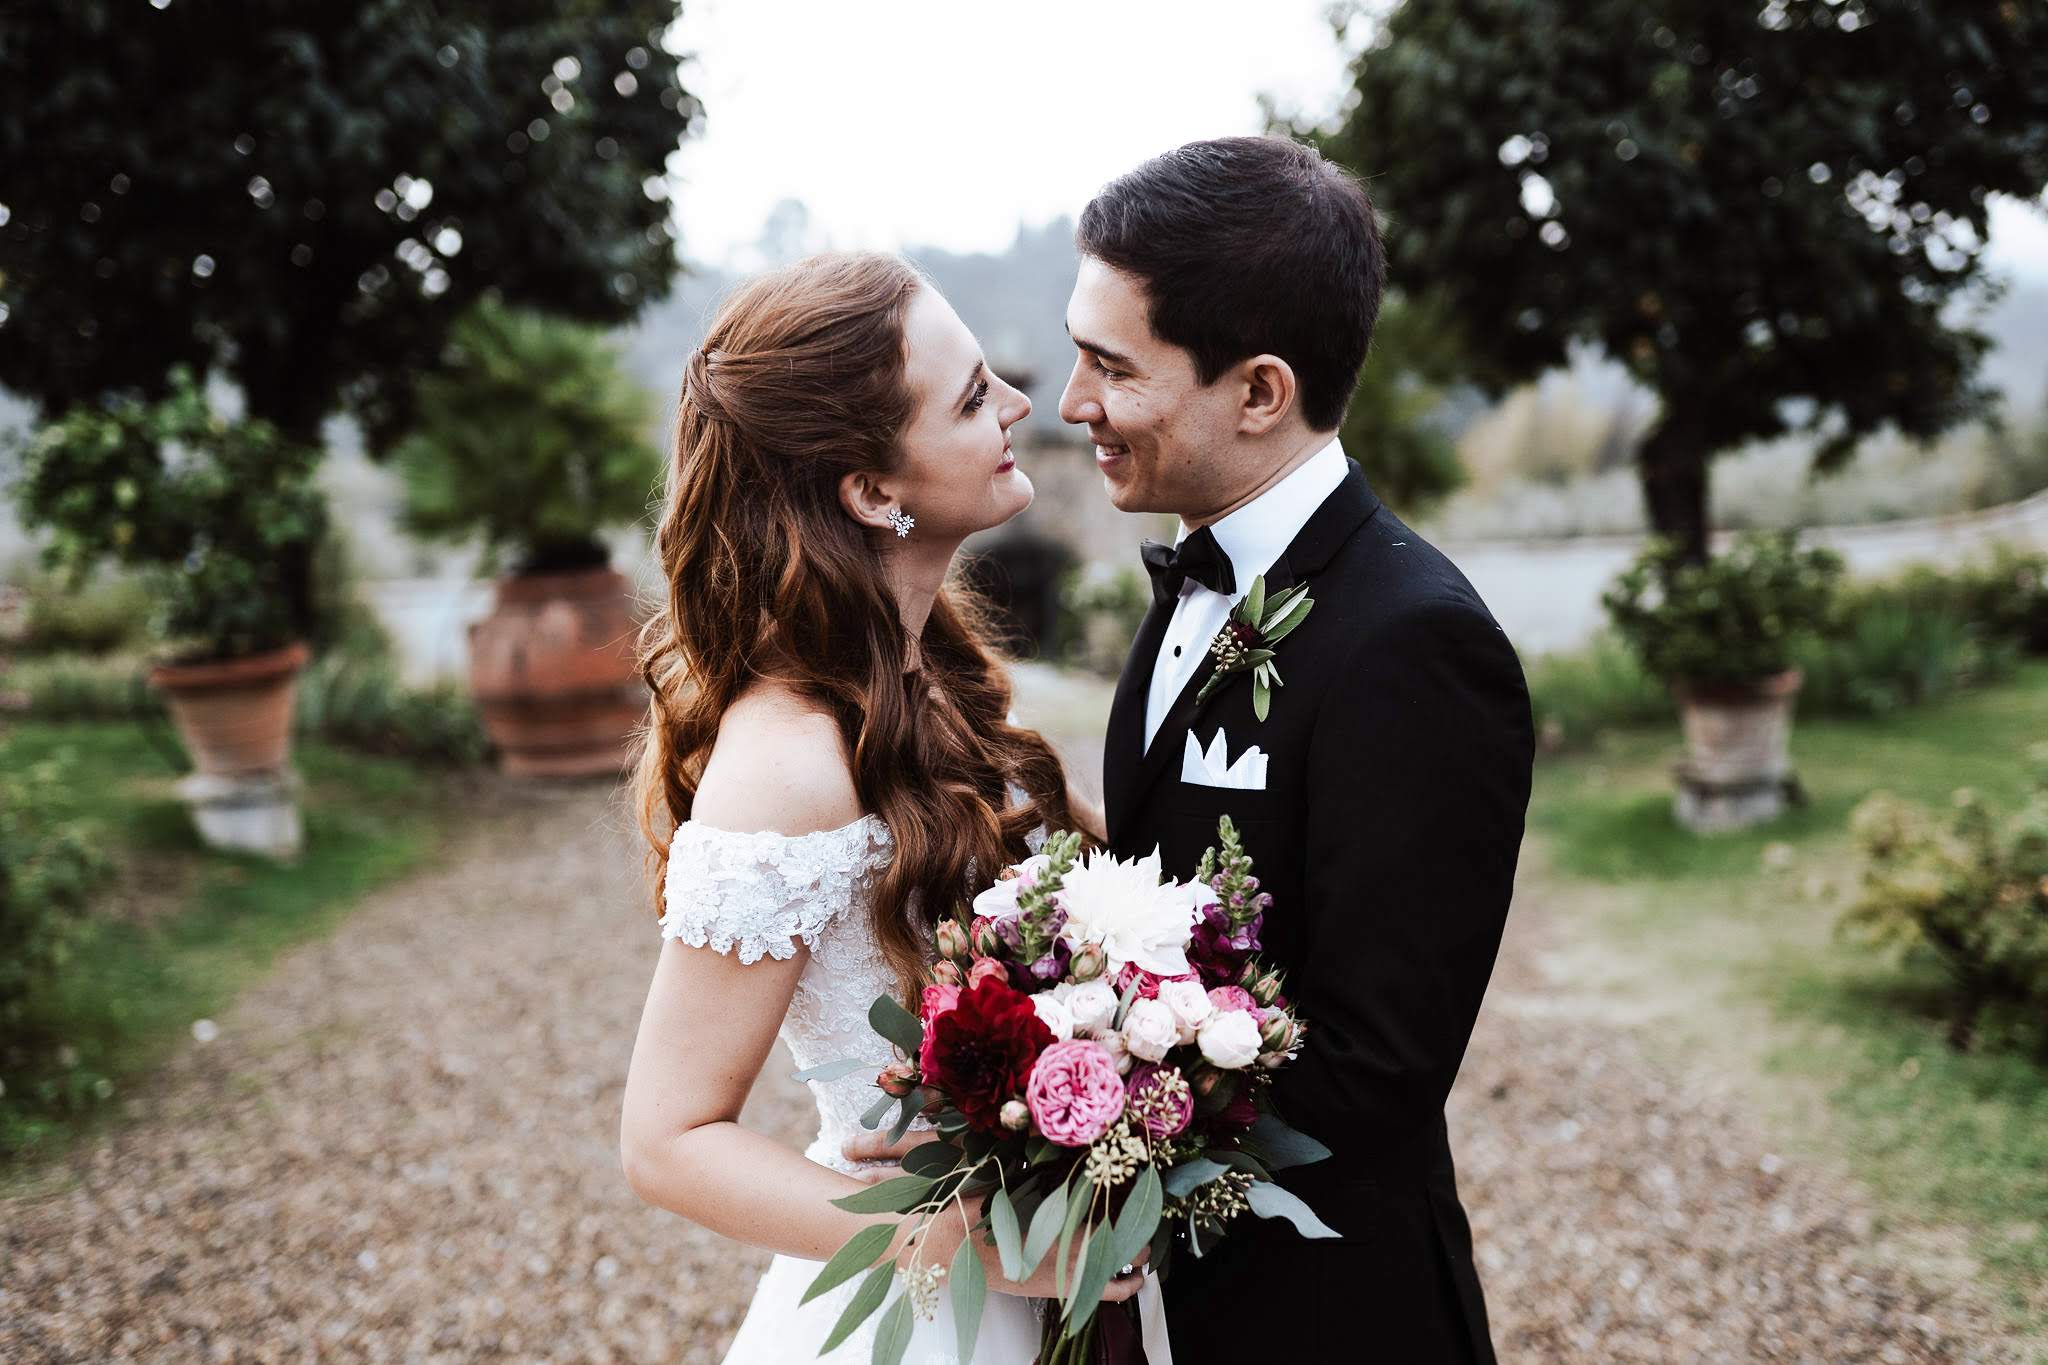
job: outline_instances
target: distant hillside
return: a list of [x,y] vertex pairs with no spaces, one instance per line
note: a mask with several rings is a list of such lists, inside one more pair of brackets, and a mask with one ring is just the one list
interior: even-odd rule
[[[991,363],[1012,379],[1028,379],[1036,412],[1029,421],[1035,439],[1055,438],[1063,428],[1056,415],[1057,400],[1075,358],[1064,329],[1065,306],[1076,269],[1071,220],[1059,219],[1042,227],[1022,229],[1010,249],[1002,253],[957,254],[934,248],[913,248],[905,253],[932,277],[982,344]],[[698,345],[719,303],[737,278],[716,268],[692,266],[669,298],[650,307],[633,326],[620,333],[627,370],[662,397],[672,411],[684,356]]]

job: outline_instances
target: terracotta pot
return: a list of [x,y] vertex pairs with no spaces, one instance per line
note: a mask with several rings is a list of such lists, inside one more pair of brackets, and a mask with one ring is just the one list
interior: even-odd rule
[[1671,687],[1679,707],[1686,752],[1679,768],[1678,815],[1688,827],[1705,830],[1737,829],[1773,818],[1799,795],[1791,764],[1789,742],[1796,699],[1803,677],[1794,669],[1747,684],[1696,684],[1677,680]]
[[163,694],[168,709],[198,771],[213,778],[282,773],[288,760],[296,679],[311,655],[306,643],[295,642],[280,649],[233,659],[191,664],[157,664],[148,671],[149,682]]
[[469,628],[470,680],[489,737],[499,749],[503,771],[520,776],[620,775],[625,764],[630,731],[644,716],[648,695],[636,672],[638,623],[632,613],[628,581],[609,565],[590,569],[512,575],[498,581],[493,612]]

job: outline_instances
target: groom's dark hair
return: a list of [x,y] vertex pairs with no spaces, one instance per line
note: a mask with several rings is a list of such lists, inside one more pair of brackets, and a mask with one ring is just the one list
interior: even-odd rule
[[1205,386],[1244,358],[1267,352],[1284,358],[1297,374],[1303,417],[1315,431],[1339,426],[1368,350],[1385,285],[1386,264],[1373,206],[1360,181],[1310,147],[1287,138],[1266,136],[1200,140],[1154,158],[1108,184],[1086,205],[1075,238],[1080,252],[1139,279],[1147,295],[1151,329],[1160,339],[1189,351]]

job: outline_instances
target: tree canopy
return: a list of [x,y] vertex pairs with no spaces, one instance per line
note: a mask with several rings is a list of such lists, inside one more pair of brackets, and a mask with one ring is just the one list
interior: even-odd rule
[[673,0],[384,0],[312,6],[276,0],[73,0],[19,9],[0,34],[0,165],[0,381],[51,412],[117,391],[163,394],[173,364],[222,369],[242,386],[252,410],[297,440],[314,440],[322,417],[344,408],[360,417],[373,448],[385,447],[406,428],[414,377],[432,370],[449,326],[483,290],[594,322],[621,321],[667,287],[677,267],[660,173],[697,109],[660,38],[677,11]]
[[1952,306],[1983,285],[1989,195],[2036,197],[2048,181],[2048,7],[2011,0],[1435,0],[1397,7],[1352,66],[1354,92],[1336,126],[1316,138],[1325,151],[1365,176],[1385,213],[1394,283],[1430,292],[1459,324],[1474,377],[1494,391],[1563,363],[1571,341],[1596,342],[1661,397],[1662,412],[1638,455],[1651,522],[1695,557],[1705,554],[1708,462],[1742,440],[1815,429],[1823,468],[1846,458],[1859,438],[1886,423],[1923,438],[1987,409],[1989,395],[1973,378],[1987,342]]

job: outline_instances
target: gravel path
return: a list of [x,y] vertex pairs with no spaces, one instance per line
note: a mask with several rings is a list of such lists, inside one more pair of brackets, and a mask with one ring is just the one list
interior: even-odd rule
[[[626,1065],[658,938],[639,883],[639,845],[612,793],[591,787],[536,792],[487,783],[476,820],[435,869],[371,898],[330,940],[297,951],[144,1089],[139,1116],[0,1207],[0,1361],[718,1361],[764,1258],[639,1204],[620,1178],[614,1140]],[[1542,970],[1551,907],[1525,895],[1454,1103],[1453,1129],[1503,1361],[2005,1361],[1972,1304],[1883,1266],[1862,1196],[1824,1173],[1784,1160],[1736,1103],[1653,1064],[1625,1028],[1580,1009]],[[810,1135],[810,1106],[778,1054],[748,1108],[747,1123],[800,1143]]]

